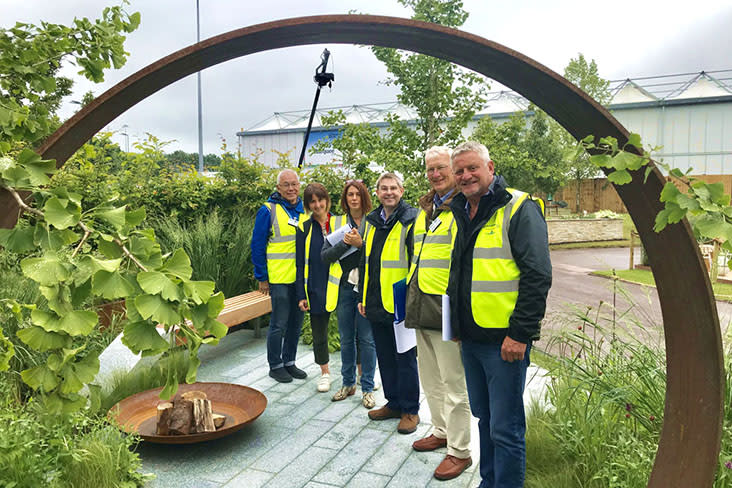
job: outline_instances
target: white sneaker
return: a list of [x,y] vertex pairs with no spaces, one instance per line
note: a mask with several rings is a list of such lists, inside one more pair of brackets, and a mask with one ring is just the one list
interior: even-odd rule
[[330,381],[330,375],[327,373],[323,373],[317,382],[317,391],[321,392],[325,392],[329,391],[331,382]]

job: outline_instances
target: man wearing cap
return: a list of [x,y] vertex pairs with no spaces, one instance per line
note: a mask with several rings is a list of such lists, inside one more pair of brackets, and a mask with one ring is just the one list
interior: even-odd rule
[[296,292],[296,235],[300,216],[303,212],[303,203],[299,196],[300,186],[297,172],[286,168],[277,175],[277,189],[257,213],[251,243],[251,254],[254,267],[254,274],[259,283],[259,290],[263,293],[271,296],[272,310],[267,336],[267,358],[270,370],[269,376],[281,383],[291,382],[293,378],[304,379],[308,375],[294,364],[304,313],[299,310]]
[[469,140],[455,148],[451,156],[453,172],[460,192],[450,204],[457,226],[448,286],[453,334],[460,340],[470,404],[473,414],[479,419],[481,488],[519,488],[524,485],[525,469],[525,421],[523,394],[531,344],[539,337],[540,324],[545,312],[547,295],[551,284],[551,265],[548,248],[547,229],[541,206],[526,193],[510,188],[502,177],[494,174],[494,164],[485,146]]
[[447,454],[434,471],[435,479],[448,480],[458,476],[472,464],[470,445],[471,416],[459,343],[449,340],[444,342],[442,334],[442,297],[447,289],[452,246],[455,236],[456,226],[449,205],[456,193],[450,158],[451,152],[448,147],[436,146],[425,151],[426,175],[432,189],[419,200],[420,211],[414,225],[414,254],[409,275],[405,327],[416,329],[419,374],[431,415],[433,430],[430,435],[413,443],[413,448],[418,451],[431,451],[443,447],[447,447]]

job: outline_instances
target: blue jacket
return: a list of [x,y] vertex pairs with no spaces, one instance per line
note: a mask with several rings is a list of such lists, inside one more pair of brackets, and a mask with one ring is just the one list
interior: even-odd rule
[[[269,281],[268,277],[266,253],[267,246],[269,239],[272,234],[271,218],[269,209],[265,204],[257,211],[251,242],[251,256],[254,267],[254,276],[257,281]],[[304,210],[301,198],[298,197],[297,202],[293,204],[284,199],[279,192],[275,192],[268,198],[267,202],[282,204],[290,217],[294,218],[299,220],[299,216],[304,213]]]

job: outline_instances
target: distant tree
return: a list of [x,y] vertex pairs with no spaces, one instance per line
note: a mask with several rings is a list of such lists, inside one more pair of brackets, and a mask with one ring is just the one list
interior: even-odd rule
[[[389,75],[385,83],[399,87],[398,101],[417,112],[416,128],[412,128],[393,114],[386,117],[387,128],[383,131],[365,124],[345,124],[343,113],[335,113],[325,118],[323,123],[340,128],[340,137],[329,143],[341,153],[343,163],[348,172],[372,184],[374,174],[368,168],[372,162],[403,175],[407,190],[405,198],[413,202],[430,187],[424,175],[423,152],[434,144],[453,145],[462,138],[462,131],[475,114],[484,104],[487,85],[481,76],[463,69],[447,61],[428,56],[381,47],[373,47],[372,51],[378,59],[384,63]],[[403,5],[412,9],[412,18],[452,27],[462,26],[468,16],[460,0],[397,0]],[[324,143],[315,147],[315,151],[322,149]]]
[[487,116],[481,119],[471,137],[487,146],[494,161],[496,173],[504,176],[510,186],[532,193],[552,193],[566,181],[562,146],[557,128],[553,127],[546,113],[534,107],[529,107],[534,109],[534,115],[528,123],[524,112],[514,113],[506,123],[498,124]]
[[[611,100],[611,93],[609,87],[609,81],[601,77],[594,59],[588,63],[582,53],[578,53],[578,57],[571,59],[564,71],[565,78],[584,91],[602,105],[606,105]],[[562,130],[561,135],[565,149],[565,156],[568,160],[567,171],[569,178],[575,182],[575,203],[574,208],[576,213],[580,213],[580,186],[583,179],[592,178],[598,174],[598,168],[589,159],[589,155],[583,151],[576,151],[577,142],[566,130]]]

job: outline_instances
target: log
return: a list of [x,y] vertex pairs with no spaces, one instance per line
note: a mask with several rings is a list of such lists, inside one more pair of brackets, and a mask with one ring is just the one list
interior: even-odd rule
[[227,416],[223,415],[214,413],[212,416],[215,428],[217,429],[221,428],[224,424]]
[[173,402],[173,408],[169,422],[169,433],[173,435],[187,435],[191,433],[193,422],[193,402],[182,398],[176,397]]
[[169,435],[169,426],[170,416],[172,412],[173,408],[173,404],[169,402],[162,402],[158,404],[156,414],[157,420],[156,435]]
[[208,399],[196,398],[192,400],[193,406],[193,424],[192,431],[198,433],[209,432],[213,432],[216,430],[212,416],[211,402]]

